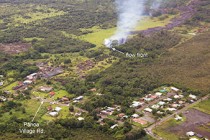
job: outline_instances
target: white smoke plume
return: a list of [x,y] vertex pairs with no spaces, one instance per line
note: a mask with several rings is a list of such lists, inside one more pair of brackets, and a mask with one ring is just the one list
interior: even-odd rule
[[115,2],[117,9],[118,16],[117,29],[115,34],[108,39],[105,39],[104,43],[108,48],[112,47],[112,42],[113,40],[117,40],[118,42],[118,46],[119,44],[123,44],[127,41],[126,40],[130,33],[137,25],[142,16],[144,10],[144,6],[145,0],[115,0]]

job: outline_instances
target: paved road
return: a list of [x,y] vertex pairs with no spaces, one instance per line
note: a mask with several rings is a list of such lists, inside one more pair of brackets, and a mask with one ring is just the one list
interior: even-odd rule
[[174,117],[175,114],[179,114],[184,112],[186,110],[200,102],[207,99],[209,96],[210,95],[207,95],[205,96],[192,104],[187,104],[186,107],[185,107],[180,110],[178,110],[171,115],[168,116],[160,120],[147,128],[145,128],[145,130],[147,133],[149,135],[156,139],[160,140],[164,140],[163,138],[153,133],[152,130],[157,126],[162,124],[160,123],[162,123]]

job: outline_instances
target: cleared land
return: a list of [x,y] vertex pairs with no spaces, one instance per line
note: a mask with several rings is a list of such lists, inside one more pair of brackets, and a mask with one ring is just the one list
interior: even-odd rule
[[28,51],[28,49],[32,46],[30,44],[22,43],[11,43],[9,44],[0,44],[0,51],[4,52],[8,54],[16,54]]
[[[208,138],[210,138],[210,134],[208,130],[210,130],[210,126],[208,125],[210,122],[210,115],[202,112],[195,109],[191,109],[186,111],[182,114],[186,117],[186,122],[183,123],[177,126],[170,128],[169,127],[169,131],[177,134],[178,135],[183,135],[183,137],[186,133],[187,132],[192,131],[202,135]],[[209,129],[200,129],[200,127],[205,127]],[[181,130],[183,131],[180,131]]]

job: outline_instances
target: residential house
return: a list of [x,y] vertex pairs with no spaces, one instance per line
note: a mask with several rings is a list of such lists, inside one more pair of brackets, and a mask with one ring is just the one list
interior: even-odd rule
[[176,111],[178,109],[172,108],[167,108],[168,111]]
[[157,109],[161,106],[157,105],[152,105],[151,108],[153,109]]
[[83,99],[83,96],[79,96],[79,97],[72,99],[74,100],[79,101]]
[[129,107],[137,108],[143,105],[145,103],[143,102],[133,101],[131,106]]
[[4,102],[8,99],[6,97],[2,96],[0,96],[0,101],[2,101]]
[[112,126],[109,128],[113,129],[119,126],[117,125],[119,124],[116,124]]
[[35,77],[36,79],[37,73],[34,73],[29,75],[26,77],[28,80],[33,80]]
[[134,114],[133,113],[132,118],[139,118],[139,115],[138,114]]
[[57,116],[58,114],[58,112],[50,112],[49,115],[53,117]]
[[0,86],[3,86],[4,82],[0,82]]
[[78,117],[79,122],[80,121],[83,121],[85,119],[82,117]]
[[44,92],[48,92],[52,91],[53,87],[47,86],[42,86],[38,89],[40,89],[40,91]]
[[162,106],[166,104],[165,102],[161,101],[157,104],[161,106]]
[[189,97],[190,98],[194,100],[197,100],[197,96],[190,94]]
[[153,110],[150,108],[145,108],[144,111],[151,113]]
[[171,91],[172,90],[176,92],[181,91],[179,89],[175,87],[171,87]]
[[63,109],[59,107],[55,107],[55,111],[59,112]]
[[189,137],[191,137],[195,135],[195,132],[191,131],[190,131],[185,134]]
[[175,118],[176,121],[182,120],[182,116],[181,118],[178,114]]
[[33,81],[31,80],[26,80],[22,83],[25,85],[28,85],[33,83]]
[[156,92],[155,95],[159,97],[162,96],[163,93],[159,92]]
[[51,91],[53,92],[50,92],[49,94],[51,97],[55,95],[55,92]]

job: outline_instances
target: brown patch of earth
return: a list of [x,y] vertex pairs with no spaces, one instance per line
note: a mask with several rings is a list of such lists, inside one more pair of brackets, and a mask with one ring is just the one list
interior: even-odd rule
[[0,42],[0,51],[5,53],[8,54],[17,54],[28,51],[31,46],[30,44],[24,43],[16,43],[2,44]]
[[[195,109],[190,109],[186,111],[182,114],[186,117],[186,121],[183,123],[174,127],[168,129],[173,133],[174,133],[185,136],[186,134],[186,132],[192,131],[205,137],[210,138],[210,131],[209,133],[210,127],[209,125],[210,121],[210,115]],[[202,129],[202,128],[206,128],[207,129]]]

